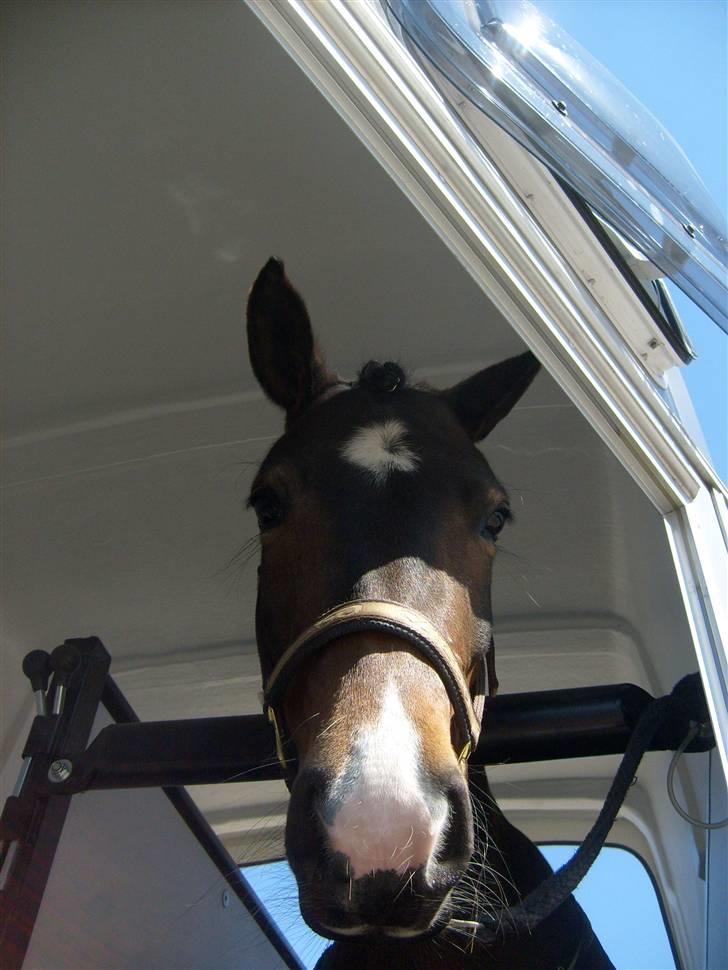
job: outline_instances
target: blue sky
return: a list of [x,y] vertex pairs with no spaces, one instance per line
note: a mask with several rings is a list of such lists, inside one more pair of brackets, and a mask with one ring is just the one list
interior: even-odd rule
[[[721,0],[568,0],[537,0],[536,7],[554,20],[624,83],[669,130],[691,161],[725,217],[728,210],[728,4]],[[676,303],[684,324],[699,357],[682,371],[707,441],[713,463],[723,480],[728,482],[728,337],[686,298],[673,288]]]

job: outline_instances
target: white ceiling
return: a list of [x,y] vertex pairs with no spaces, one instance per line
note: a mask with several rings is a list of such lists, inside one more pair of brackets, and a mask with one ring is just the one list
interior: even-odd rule
[[[269,254],[281,255],[306,298],[330,361],[348,376],[368,357],[394,358],[442,383],[523,349],[516,336],[393,183],[243,3],[7,3],[3,5],[4,200],[3,387],[4,447],[2,692],[4,760],[3,791],[12,785],[32,703],[18,666],[25,651],[95,632],[114,656],[112,670],[143,718],[253,712],[258,684],[253,635],[254,564],[230,563],[255,528],[242,502],[254,467],[281,429],[280,417],[255,387],[244,349],[242,314],[247,288]],[[547,373],[541,374],[518,408],[485,445],[490,461],[513,495],[517,519],[499,558],[494,595],[502,690],[633,679],[655,690],[667,689],[690,667],[689,640],[659,516]],[[234,850],[262,857],[279,851],[283,788],[275,784],[198,790],[195,795]]]
[[[20,3],[5,13],[5,227],[11,238],[5,249],[7,328],[5,360],[6,420],[10,434],[22,434],[72,422],[107,417],[111,412],[250,390],[252,381],[241,341],[240,321],[245,292],[258,268],[272,252],[284,257],[307,297],[337,365],[351,369],[374,349],[406,357],[411,367],[467,359],[476,345],[480,355],[497,357],[518,347],[506,328],[483,329],[492,312],[401,194],[242,3]],[[438,276],[421,270],[437,261]]]

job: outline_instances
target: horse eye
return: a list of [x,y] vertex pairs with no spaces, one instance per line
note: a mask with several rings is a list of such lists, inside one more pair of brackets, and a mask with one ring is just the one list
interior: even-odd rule
[[506,508],[495,509],[481,524],[481,535],[484,537],[489,536],[494,542],[511,516],[510,511]]
[[253,508],[257,517],[259,529],[262,532],[268,531],[279,524],[283,518],[283,509],[282,504],[276,495],[270,490],[267,489],[254,493],[249,500],[249,505]]

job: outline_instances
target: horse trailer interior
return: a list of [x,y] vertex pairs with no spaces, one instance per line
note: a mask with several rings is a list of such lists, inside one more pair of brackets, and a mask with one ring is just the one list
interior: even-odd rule
[[[726,574],[728,527],[725,487],[697,445],[673,351],[599,230],[562,181],[476,108],[458,119],[433,81],[374,0],[129,3],[4,3],[4,437],[3,462],[2,801],[14,793],[36,707],[21,665],[26,654],[74,638],[98,637],[110,654],[113,681],[142,722],[260,714],[260,676],[255,633],[257,527],[244,502],[257,466],[282,430],[281,413],[262,395],[248,362],[243,322],[246,293],[269,255],[280,255],[304,297],[331,365],[350,378],[370,356],[399,361],[415,378],[440,388],[530,348],[544,365],[528,392],[482,448],[510,495],[516,518],[499,551],[492,595],[501,694],[628,683],[663,696],[687,673],[701,672],[716,746],[680,759],[675,782],[677,797],[693,818],[718,820],[726,814]],[[298,967],[296,955],[255,915],[256,901],[225,867],[281,859],[288,793],[280,776],[193,786],[171,798],[158,787],[92,791],[73,795],[32,933],[17,965],[25,968]],[[695,827],[673,810],[666,788],[671,751],[647,753],[607,841],[637,852],[655,879],[679,966],[687,970],[727,967],[728,830]],[[496,764],[488,774],[504,813],[535,842],[580,843],[595,819],[620,761],[617,754]],[[118,716],[108,705],[96,714],[92,734]],[[4,858],[4,890],[13,859]]]

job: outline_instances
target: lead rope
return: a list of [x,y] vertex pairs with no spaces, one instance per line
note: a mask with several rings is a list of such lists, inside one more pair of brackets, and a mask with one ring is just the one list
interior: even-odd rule
[[567,900],[594,862],[603,845],[634,778],[642,758],[663,722],[675,713],[680,704],[674,694],[655,699],[644,709],[634,728],[618,770],[597,820],[572,858],[519,902],[510,907],[499,910],[476,924],[469,921],[452,920],[454,927],[465,921],[480,943],[500,943],[504,938],[523,931],[530,934],[541,921],[545,919]]

